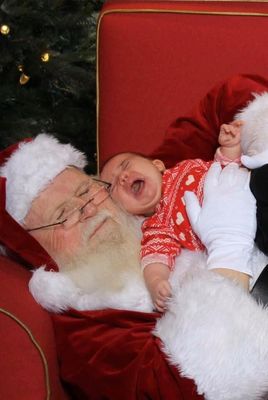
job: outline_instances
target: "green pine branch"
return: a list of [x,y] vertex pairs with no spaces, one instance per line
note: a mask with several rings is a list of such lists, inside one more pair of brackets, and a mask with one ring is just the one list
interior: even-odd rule
[[[97,15],[104,1],[84,0],[0,0],[0,26],[7,25],[9,29],[9,34],[0,34],[0,72],[1,86],[0,115],[0,150],[25,137],[34,136],[41,132],[52,133],[64,142],[70,141],[88,155],[91,173],[95,171],[96,124],[95,109],[95,46]],[[50,59],[46,62],[41,59],[45,54]]]

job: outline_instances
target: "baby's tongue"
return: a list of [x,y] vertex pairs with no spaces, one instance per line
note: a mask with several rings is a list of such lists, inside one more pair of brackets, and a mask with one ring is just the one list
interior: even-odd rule
[[134,181],[131,186],[131,189],[134,194],[139,194],[141,191],[143,187],[144,181],[139,179],[138,179]]

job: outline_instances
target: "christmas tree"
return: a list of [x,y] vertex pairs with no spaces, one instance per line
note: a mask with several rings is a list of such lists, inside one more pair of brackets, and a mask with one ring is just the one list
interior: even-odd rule
[[0,150],[21,139],[45,132],[53,134],[63,142],[70,142],[87,154],[90,167],[88,172],[95,172],[96,119],[95,114],[95,42],[97,17],[103,1],[93,0],[0,0],[0,75],[1,79],[0,132]]

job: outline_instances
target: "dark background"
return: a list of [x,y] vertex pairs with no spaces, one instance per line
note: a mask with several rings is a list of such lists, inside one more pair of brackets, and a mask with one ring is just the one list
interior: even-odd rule
[[89,162],[88,172],[96,172],[96,162],[95,157],[96,149],[95,58],[95,51],[96,27],[98,15],[104,0],[0,0],[0,150],[23,138],[33,136],[42,132],[53,134],[65,143],[70,142],[87,154]]

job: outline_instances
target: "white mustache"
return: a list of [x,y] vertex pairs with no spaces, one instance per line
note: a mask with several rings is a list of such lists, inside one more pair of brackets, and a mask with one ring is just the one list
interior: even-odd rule
[[93,234],[97,227],[103,223],[107,218],[111,218],[112,217],[111,213],[107,210],[101,210],[96,216],[89,218],[87,222],[85,224],[85,228],[83,234],[83,239],[86,239]]

